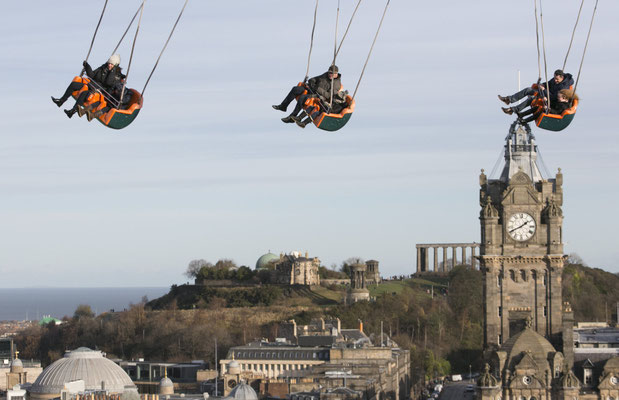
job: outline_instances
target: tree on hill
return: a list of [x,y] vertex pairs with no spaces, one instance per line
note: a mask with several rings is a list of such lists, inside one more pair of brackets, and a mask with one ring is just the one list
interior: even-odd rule
[[187,269],[184,273],[186,277],[190,279],[194,278],[194,279],[198,277],[200,270],[204,267],[211,267],[214,265],[209,262],[203,259],[197,259],[189,262]]
[[238,268],[236,264],[233,260],[229,259],[221,259],[216,262],[215,267],[217,269],[228,270],[232,269],[236,269]]
[[92,310],[90,306],[91,305],[80,304],[76,309],[73,317],[74,319],[79,320],[83,318],[94,318],[95,314]]

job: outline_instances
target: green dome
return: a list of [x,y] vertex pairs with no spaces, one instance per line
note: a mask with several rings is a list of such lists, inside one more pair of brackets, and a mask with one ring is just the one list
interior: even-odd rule
[[281,258],[277,255],[269,252],[269,253],[263,255],[257,260],[255,270],[267,268],[269,264],[280,259]]
[[54,322],[55,326],[63,322],[62,321],[56,318],[49,316],[45,316],[39,321],[39,325],[46,325],[50,323],[50,322]]

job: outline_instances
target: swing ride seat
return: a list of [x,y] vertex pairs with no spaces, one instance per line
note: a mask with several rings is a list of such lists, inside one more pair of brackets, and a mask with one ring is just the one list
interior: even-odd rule
[[[322,109],[321,101],[316,97],[311,97],[303,104],[303,108],[308,115],[312,115],[312,121],[317,128],[327,131],[336,131],[345,126],[350,119],[355,109],[355,102],[349,94],[346,98],[347,107],[343,109],[340,113],[327,113],[323,111],[316,115],[315,109],[316,110]],[[303,94],[308,94],[307,85],[301,82],[296,86],[304,86],[306,89]]]
[[564,111],[563,111],[561,115],[553,114],[542,113],[535,121],[537,126],[542,129],[553,131],[560,131],[564,129],[569,126],[573,119],[577,109],[578,105],[578,101],[576,98],[573,102],[572,107]]
[[[542,112],[535,120],[536,125],[541,129],[552,131],[561,131],[569,126],[573,119],[577,110],[579,103],[578,99],[574,99],[571,107],[560,114],[551,114]],[[544,106],[542,100],[537,98],[532,102],[532,107],[536,107],[540,111],[544,111]]]
[[317,117],[313,119],[313,124],[318,128],[327,131],[336,131],[344,127],[350,119],[354,111],[355,107],[355,102],[350,95],[346,96],[347,107],[337,114],[333,113],[327,113],[323,112]]
[[[112,108],[106,113],[97,118],[102,124],[110,128],[118,130],[124,128],[133,122],[141,110],[143,103],[143,99],[140,93],[136,89],[126,88],[131,94],[131,98],[126,109],[121,109]],[[91,82],[90,78],[84,77],[75,77],[72,82],[80,82],[85,85],[79,90],[71,93],[72,97],[75,99],[83,92],[89,90],[87,85]],[[103,95],[97,91],[90,95],[86,102],[89,103],[93,103],[96,101],[105,101]]]
[[124,128],[133,122],[141,110],[143,103],[143,98],[137,90],[128,88],[131,93],[131,99],[126,109],[117,109],[113,108],[109,111],[98,118],[101,123],[110,128],[118,130]]

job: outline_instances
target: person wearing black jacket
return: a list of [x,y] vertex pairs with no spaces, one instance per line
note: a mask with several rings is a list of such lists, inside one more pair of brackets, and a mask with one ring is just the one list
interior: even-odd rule
[[[550,107],[548,113],[549,114],[561,115],[564,111],[570,108],[572,101],[579,99],[573,90],[567,89],[563,89],[558,92],[556,101],[550,101]],[[522,112],[516,113],[524,124],[535,120],[544,112],[543,108],[530,108],[529,110]],[[532,115],[526,118],[521,118],[527,115]]]
[[[330,107],[329,101],[331,100],[331,86],[333,81],[333,91],[334,97],[341,89],[341,75],[337,66],[333,64],[326,72],[309,80],[306,86],[296,86],[292,88],[284,100],[278,105],[271,106],[277,110],[286,111],[289,104],[298,96],[296,107],[289,116],[282,118],[282,122],[289,123],[295,122],[293,117],[298,115],[302,108],[306,100],[310,97],[318,97],[326,107]],[[306,90],[309,92],[305,95],[303,94]]]
[[[319,109],[315,109],[315,107],[311,107],[302,112],[297,116],[296,115],[291,117],[292,119],[299,127],[304,128],[309,124],[313,122],[313,120],[319,117],[322,111]],[[336,114],[340,114],[348,105],[346,98],[348,91],[341,91],[334,94],[333,103],[328,113]]]
[[[574,84],[574,80],[571,74],[565,73],[560,69],[555,71],[553,79],[543,84],[539,84],[536,88],[528,87],[510,96],[498,96],[499,100],[509,106],[510,104],[515,103],[526,97],[526,100],[510,107],[502,107],[503,112],[510,115],[514,112],[520,112],[530,105],[533,99],[537,95],[547,99],[551,102],[557,101],[557,95],[561,89],[568,89]],[[550,96],[547,95],[547,85],[549,90]]]
[[[110,57],[108,61],[93,71],[88,62],[84,61],[83,66],[87,76],[97,85],[88,84],[88,89],[80,93],[73,108],[64,110],[64,111],[70,119],[77,111],[79,106],[82,106],[90,94],[100,87],[105,91],[110,93],[116,84],[126,77],[122,74],[120,66],[120,57],[117,53]],[[71,82],[63,94],[59,99],[52,96],[52,100],[59,108],[70,97],[72,93],[83,89],[85,84],[81,82]]]

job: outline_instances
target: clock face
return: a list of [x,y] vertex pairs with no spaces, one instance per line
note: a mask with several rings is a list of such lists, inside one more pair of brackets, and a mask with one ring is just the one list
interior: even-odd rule
[[528,214],[523,212],[519,212],[512,215],[509,219],[507,225],[507,230],[510,236],[515,240],[520,241],[524,241],[528,240],[532,237],[535,232],[536,228],[536,224],[534,218]]
[[611,384],[616,385],[619,383],[619,379],[615,376],[612,376],[610,379]]

